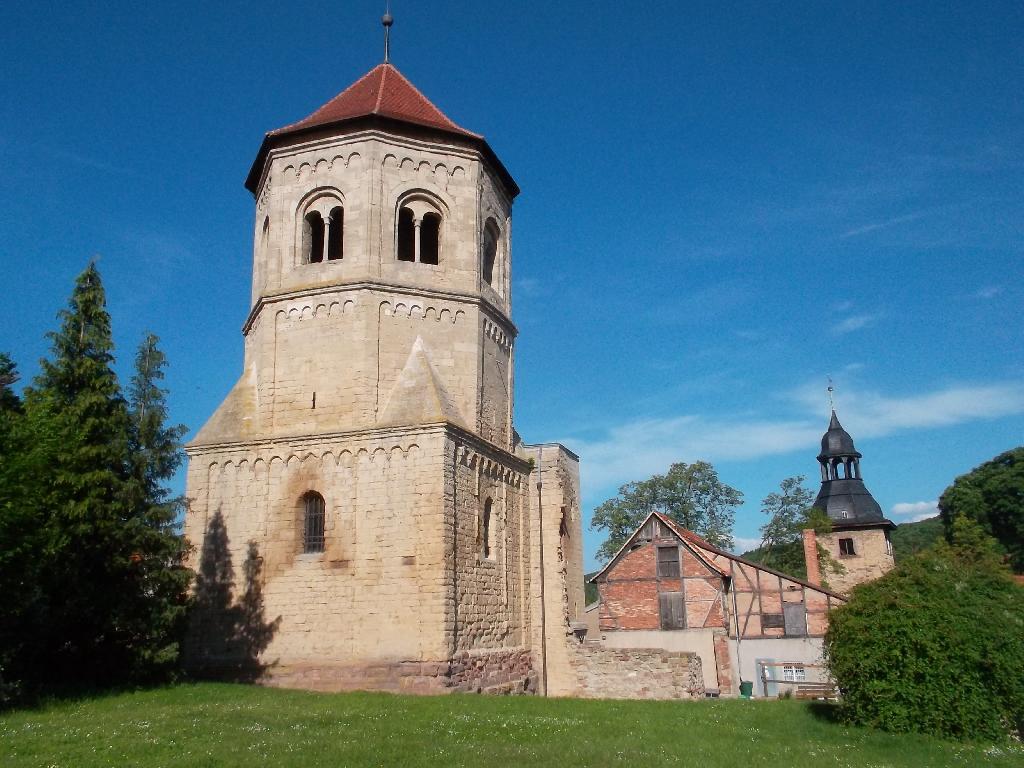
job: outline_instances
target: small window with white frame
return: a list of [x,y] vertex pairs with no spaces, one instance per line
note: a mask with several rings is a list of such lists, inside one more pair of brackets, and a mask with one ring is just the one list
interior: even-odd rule
[[795,664],[788,664],[783,666],[783,679],[788,682],[806,682],[806,671],[803,665]]

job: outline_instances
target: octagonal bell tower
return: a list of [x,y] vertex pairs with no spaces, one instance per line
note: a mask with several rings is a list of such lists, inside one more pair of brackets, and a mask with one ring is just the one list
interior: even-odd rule
[[519,188],[483,138],[456,125],[422,95],[392,64],[381,64],[305,119],[267,134],[245,184],[256,197],[251,312],[245,324],[245,373],[223,406],[208,423],[196,441],[321,432],[450,420],[505,448],[511,447],[513,326],[510,319],[510,250],[511,206]]
[[527,685],[535,676],[531,651],[538,630],[531,623],[531,553],[528,481],[531,467],[512,430],[514,325],[511,320],[511,207],[519,188],[485,140],[451,121],[387,61],[301,121],[267,133],[245,182],[255,202],[251,307],[243,327],[245,357],[242,375],[189,447],[187,535],[199,545],[198,564],[229,559],[238,580],[253,572],[242,561],[258,556],[267,618],[276,622],[264,648],[241,650],[223,643],[224,615],[198,619],[190,638],[193,667],[237,666],[239,654],[274,660],[274,676],[331,687],[468,688]]

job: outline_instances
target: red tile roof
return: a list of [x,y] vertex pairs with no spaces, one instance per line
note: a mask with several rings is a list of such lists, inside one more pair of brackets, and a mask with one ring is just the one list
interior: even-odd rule
[[367,116],[378,116],[432,128],[446,132],[477,139],[481,137],[457,125],[428,100],[421,92],[390,63],[384,63],[375,67],[365,75],[303,120],[273,131],[268,135],[275,136],[301,130]]
[[309,134],[319,135],[350,122],[364,125],[385,123],[386,130],[394,130],[396,123],[416,126],[453,137],[457,143],[467,143],[481,152],[484,158],[496,171],[511,198],[515,198],[520,190],[512,177],[483,137],[457,125],[436,107],[391,64],[385,63],[377,66],[339,94],[303,120],[267,133],[246,178],[245,187],[255,195],[268,154],[273,148],[285,146],[301,140]]

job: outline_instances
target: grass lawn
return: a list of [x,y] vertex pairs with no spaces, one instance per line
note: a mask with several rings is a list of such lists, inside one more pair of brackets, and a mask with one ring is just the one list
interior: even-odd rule
[[965,745],[914,736],[896,736],[837,725],[802,702],[701,701],[697,702],[596,701],[478,696],[413,697],[363,693],[323,694],[224,684],[197,684],[56,703],[39,710],[21,710],[0,715],[0,766],[52,766],[84,768],[95,766],[303,766],[524,766],[689,765],[703,768],[761,766],[855,766],[859,768],[890,766],[1024,766],[1024,747]]

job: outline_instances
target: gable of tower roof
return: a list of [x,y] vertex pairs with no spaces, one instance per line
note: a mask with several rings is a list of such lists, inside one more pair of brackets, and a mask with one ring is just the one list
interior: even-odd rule
[[482,137],[459,126],[449,118],[417,89],[398,69],[388,62],[377,66],[339,94],[302,120],[271,132],[275,136],[314,127],[332,124],[361,117],[378,116],[424,126],[476,139]]

